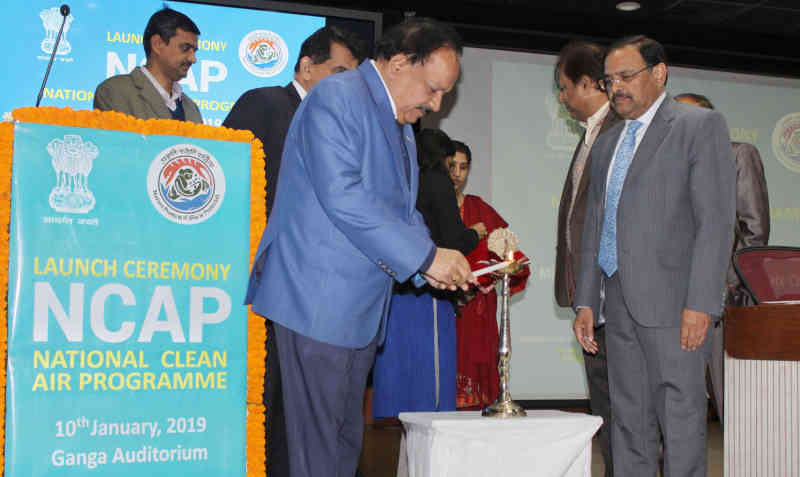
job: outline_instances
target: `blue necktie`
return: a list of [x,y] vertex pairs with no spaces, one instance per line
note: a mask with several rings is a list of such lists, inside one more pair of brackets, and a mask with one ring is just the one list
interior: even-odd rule
[[598,264],[605,273],[609,277],[617,271],[617,215],[618,205],[623,185],[634,154],[635,146],[635,134],[644,123],[637,121],[631,121],[627,126],[626,132],[618,150],[608,182],[598,260]]

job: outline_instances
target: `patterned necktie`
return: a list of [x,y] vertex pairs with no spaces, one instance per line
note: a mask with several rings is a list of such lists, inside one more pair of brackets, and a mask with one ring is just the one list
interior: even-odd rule
[[635,148],[635,134],[644,123],[637,121],[632,121],[628,124],[626,132],[615,158],[614,164],[608,182],[602,230],[601,234],[598,263],[607,276],[613,275],[617,269],[617,210],[623,184],[633,157]]

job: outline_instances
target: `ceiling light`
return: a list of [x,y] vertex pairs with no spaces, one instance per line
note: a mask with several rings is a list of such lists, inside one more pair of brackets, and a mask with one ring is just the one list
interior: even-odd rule
[[641,3],[634,1],[624,1],[616,4],[616,9],[618,10],[627,12],[639,10],[641,7]]

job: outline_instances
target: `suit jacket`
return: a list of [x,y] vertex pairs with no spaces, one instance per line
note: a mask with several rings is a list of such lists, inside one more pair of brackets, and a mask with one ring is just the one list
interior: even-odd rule
[[273,206],[284,143],[293,116],[300,104],[301,98],[294,85],[290,83],[285,86],[264,87],[250,90],[244,93],[236,102],[223,123],[225,127],[250,130],[261,141],[265,155],[266,192],[266,208],[268,217]]
[[[661,104],[643,137],[627,173],[619,201],[617,225],[618,277],[625,302],[635,320],[642,326],[680,327],[683,307],[717,316],[721,315],[725,285],[725,275],[730,258],[735,214],[735,174],[727,124],[719,112],[676,103],[669,94]],[[625,122],[621,121],[597,139],[591,152],[593,158],[581,255],[576,305],[591,306],[595,316],[599,316],[601,277],[598,255],[609,166]]]
[[[752,144],[733,142],[732,146],[734,151],[736,174],[736,219],[733,252],[746,247],[761,246],[767,245],[770,231],[770,213],[767,187],[764,172],[763,164],[758,151]],[[731,263],[727,271],[728,296],[727,305],[750,305],[755,304],[741,285],[741,282]]]
[[375,336],[388,311],[393,281],[405,281],[421,267],[434,247],[421,216],[415,207],[418,185],[415,142],[411,126],[398,126],[393,114],[389,97],[375,68],[367,60],[356,70],[333,75],[319,82],[301,104],[292,121],[285,143],[275,203],[270,220],[260,242],[251,274],[246,300],[256,312],[304,336],[333,345],[355,348],[366,347]]
[[[151,82],[139,68],[135,68],[130,74],[122,74],[111,77],[100,83],[96,89],[94,99],[94,109],[106,111],[111,110],[124,113],[142,119],[173,119],[171,114],[163,99]],[[202,123],[202,116],[196,104],[184,93],[181,97],[181,101],[187,121]]]
[[[573,170],[586,134],[585,130],[576,147],[568,170],[561,197],[558,214],[557,242],[554,285],[555,297],[557,304],[562,307],[573,307],[581,241],[586,207],[586,202],[591,166],[591,155],[587,156],[575,196],[571,216],[569,212],[573,194]],[[601,125],[598,137],[622,119],[610,107]],[[567,245],[567,230],[572,238],[571,242]]]

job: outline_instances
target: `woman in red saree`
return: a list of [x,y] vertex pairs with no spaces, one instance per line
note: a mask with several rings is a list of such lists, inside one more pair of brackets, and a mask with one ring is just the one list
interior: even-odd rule
[[[493,283],[483,289],[488,293],[477,291],[460,309],[460,317],[456,319],[457,343],[457,387],[456,404],[458,408],[482,408],[494,402],[498,394],[498,378],[497,359],[498,353],[497,296]],[[505,228],[509,225],[492,207],[477,196],[463,193],[470,172],[471,160],[471,151],[467,145],[459,141],[454,141],[456,153],[449,161],[450,176],[455,187],[462,220],[467,227],[482,222],[485,226],[488,235],[497,228]],[[479,242],[478,247],[467,256],[471,264],[490,259],[486,237]],[[524,289],[529,272],[525,266],[522,273],[512,279],[512,294]]]

